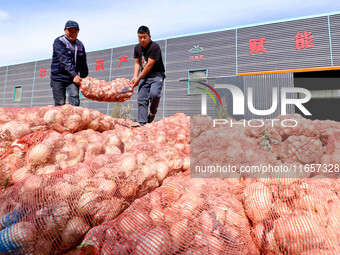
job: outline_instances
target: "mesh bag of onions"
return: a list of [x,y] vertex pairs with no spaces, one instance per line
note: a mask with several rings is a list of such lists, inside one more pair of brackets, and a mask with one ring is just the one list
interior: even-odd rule
[[189,146],[189,117],[181,113],[137,129],[130,129],[131,121],[117,120],[93,110],[66,105],[62,107],[41,107],[25,109],[13,109],[3,112],[1,116],[0,133],[6,144],[3,148],[0,160],[0,254],[62,254],[81,244],[86,233],[92,228],[115,218],[127,208],[134,200],[145,195],[161,185],[166,178],[189,168],[188,152]]
[[242,204],[242,194],[243,186],[239,179],[192,179],[186,175],[179,175],[175,177],[167,178],[163,185],[144,197],[134,201],[127,210],[115,219],[92,229],[87,234],[82,243],[78,248],[82,254],[241,254],[260,254],[250,235],[250,224],[244,212]]
[[245,212],[251,222],[252,226],[251,231],[254,241],[263,254],[340,254],[339,239],[340,227],[339,220],[340,204],[339,195],[340,181],[337,179],[332,179],[321,176],[316,176],[307,179],[287,177],[283,179],[281,175],[279,178],[247,179],[243,195],[243,200]]
[[41,254],[50,254],[53,250],[54,254],[61,254],[81,243],[85,235],[90,229],[116,217],[136,199],[145,195],[161,185],[167,177],[184,170],[183,160],[177,150],[166,146],[158,146],[145,143],[139,146],[131,148],[131,152],[116,154],[99,155],[86,163],[79,163],[55,173],[38,175],[30,175],[24,179],[0,193],[0,253]]
[[83,95],[87,98],[98,101],[111,102],[123,102],[127,100],[132,96],[134,87],[132,83],[128,79],[124,78],[118,78],[110,82],[106,82],[105,80],[100,80],[91,77],[83,78],[80,87],[80,89]]

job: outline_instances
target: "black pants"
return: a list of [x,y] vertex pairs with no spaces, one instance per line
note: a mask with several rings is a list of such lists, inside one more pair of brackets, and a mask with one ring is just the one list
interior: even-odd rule
[[79,86],[73,83],[59,81],[51,80],[50,84],[52,88],[53,98],[54,98],[55,106],[57,106],[64,105],[66,100],[66,90],[68,94],[68,100],[70,105],[78,106],[80,105],[79,94]]

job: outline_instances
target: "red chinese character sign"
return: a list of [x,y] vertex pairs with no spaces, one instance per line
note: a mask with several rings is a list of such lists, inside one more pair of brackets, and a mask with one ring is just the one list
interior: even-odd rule
[[96,67],[95,71],[99,71],[104,70],[104,59],[99,59],[97,60],[96,61]]
[[46,69],[45,67],[44,67],[40,69],[40,74],[39,75],[41,78],[47,76],[45,75]]
[[266,44],[266,39],[261,37],[260,39],[255,39],[249,40],[249,48],[250,52],[249,53],[250,55],[259,53],[260,52],[266,53],[266,49],[264,47],[265,42]]
[[313,48],[314,46],[313,41],[313,37],[312,32],[306,32],[306,31],[303,33],[298,32],[295,37],[296,48],[297,50],[306,48]]
[[119,57],[119,63],[118,68],[122,67],[121,66],[121,63],[124,62],[128,62],[128,56],[124,56],[124,55],[121,57]]

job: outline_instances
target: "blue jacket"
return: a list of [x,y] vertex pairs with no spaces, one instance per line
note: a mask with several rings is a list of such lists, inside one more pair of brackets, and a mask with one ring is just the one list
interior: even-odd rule
[[[68,82],[72,83],[73,79],[76,75],[80,75],[81,79],[87,77],[88,73],[88,69],[85,50],[84,46],[80,40],[76,39],[77,40],[73,43],[65,36],[67,35],[63,35],[57,38],[56,38],[53,44],[53,52],[51,68],[51,79],[54,80]],[[74,56],[76,51],[76,57]]]

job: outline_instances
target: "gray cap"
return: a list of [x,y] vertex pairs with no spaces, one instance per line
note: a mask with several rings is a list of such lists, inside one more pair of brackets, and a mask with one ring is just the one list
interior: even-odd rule
[[68,20],[65,25],[65,29],[71,28],[75,28],[79,30],[79,26],[77,22],[76,21]]

